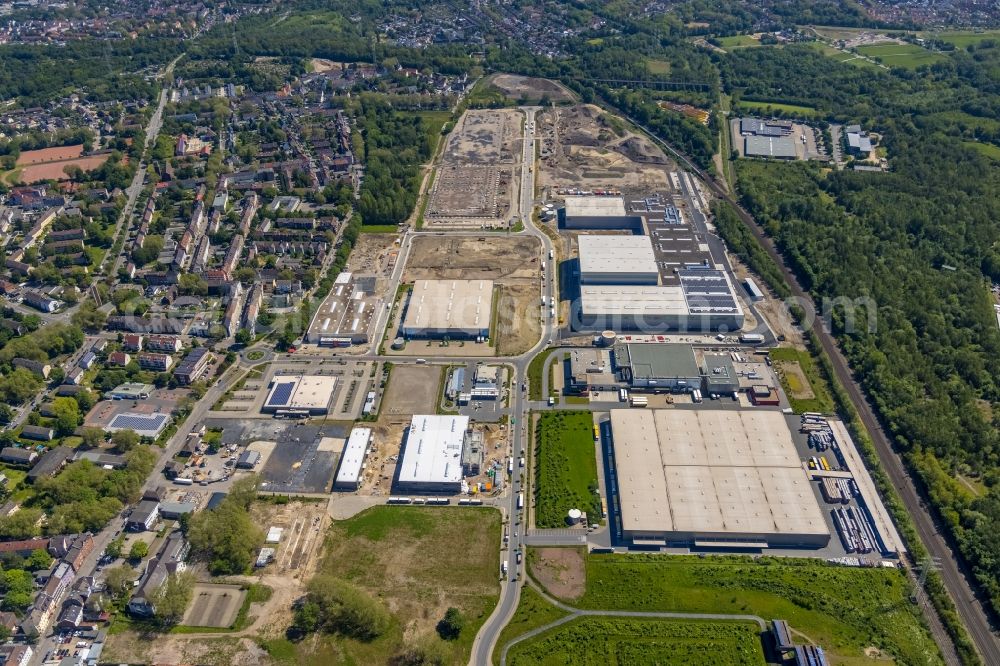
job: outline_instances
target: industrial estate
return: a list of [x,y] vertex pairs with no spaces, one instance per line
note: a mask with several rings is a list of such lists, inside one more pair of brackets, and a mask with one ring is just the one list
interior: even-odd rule
[[[996,478],[956,459],[945,464],[945,442],[907,442],[908,475],[886,433],[918,426],[892,399],[925,404],[941,424],[981,433],[983,458],[991,455],[986,423],[998,414],[989,367],[972,351],[907,382],[886,370],[885,339],[919,358],[954,351],[919,336],[947,329],[948,317],[876,304],[878,263],[894,261],[890,240],[922,247],[956,303],[966,308],[964,251],[930,249],[931,222],[917,214],[908,227],[861,234],[859,220],[883,200],[865,188],[905,177],[890,148],[904,132],[873,105],[850,116],[787,102],[771,58],[826,59],[906,83],[906,103],[923,109],[932,77],[961,76],[963,142],[970,154],[995,160],[994,104],[970,96],[973,66],[993,42],[948,43],[948,34],[783,25],[791,7],[740,2],[755,30],[734,35],[715,9],[591,3],[361,3],[321,2],[134,3],[119,8],[28,1],[0,9],[0,49],[24,49],[0,60],[18,71],[49,48],[125,71],[76,92],[69,66],[63,84],[42,96],[30,75],[17,90],[0,70],[0,225],[0,666],[135,664],[352,664],[512,666],[565,663],[823,666],[866,663],[994,666],[1000,646],[972,590],[995,592],[989,566],[941,558],[950,549],[989,554],[985,526]],[[817,246],[846,254],[854,244],[878,246],[877,259],[852,265],[863,286],[807,262]],[[810,12],[855,13],[853,25],[905,24],[899,2]],[[875,56],[880,44],[941,63],[955,49],[958,66],[897,70]],[[906,125],[950,138],[943,107]],[[857,314],[892,319],[893,333],[851,330]],[[981,429],[941,408],[960,399],[977,405]],[[825,289],[846,289],[831,307],[813,305]],[[732,85],[758,68],[770,86]],[[761,202],[756,183],[782,191],[783,200]],[[975,262],[1000,275],[993,251]]]

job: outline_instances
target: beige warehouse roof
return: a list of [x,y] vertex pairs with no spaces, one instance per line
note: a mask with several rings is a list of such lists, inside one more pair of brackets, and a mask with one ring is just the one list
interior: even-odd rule
[[488,329],[492,314],[493,282],[488,280],[417,280],[414,284],[403,326],[405,330],[475,331]]
[[639,410],[619,409],[610,413],[621,500],[622,529],[642,533],[690,533],[702,536],[745,536],[829,534],[828,527],[798,456],[783,414],[775,412],[696,409]]

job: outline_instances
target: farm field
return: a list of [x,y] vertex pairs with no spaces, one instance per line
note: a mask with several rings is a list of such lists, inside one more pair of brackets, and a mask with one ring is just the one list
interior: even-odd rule
[[901,67],[914,69],[922,65],[934,63],[944,58],[942,54],[932,52],[912,44],[876,44],[856,47],[859,53],[877,60],[888,67]]
[[715,666],[762,666],[765,662],[757,624],[751,623],[622,618],[582,617],[515,645],[509,653],[507,663],[513,666],[577,663],[640,666],[675,664],[711,663]]
[[751,110],[756,112],[771,113],[778,111],[808,117],[813,117],[819,115],[818,111],[812,107],[775,102],[763,101],[740,100],[737,104],[738,108]]
[[871,663],[867,654],[882,653],[903,663],[941,664],[936,646],[922,622],[919,611],[909,602],[910,586],[904,574],[896,569],[867,569],[842,567],[811,559],[724,557],[637,555],[600,555],[586,557],[587,593],[574,606],[587,609],[755,614],[766,619],[786,619],[794,630],[823,646],[835,659],[832,663],[851,664]]
[[1000,40],[1000,31],[995,30],[991,31],[961,31],[929,32],[921,33],[920,36],[924,38],[937,40],[949,43],[954,45],[958,48],[964,48],[970,45],[979,43],[985,40]]
[[[394,619],[388,633],[368,643],[339,636],[316,636],[295,644],[282,640],[264,645],[279,663],[314,664],[345,663],[368,664],[393,664],[396,656],[409,646],[431,641],[445,658],[443,664],[467,664],[476,632],[494,608],[499,594],[500,513],[486,508],[378,506],[367,510],[348,520],[334,522],[326,538],[324,557],[317,573],[335,576],[355,584],[385,605]],[[434,629],[449,607],[458,607],[467,621],[456,641],[442,641]]]
[[832,413],[834,409],[833,401],[826,383],[808,352],[792,348],[777,348],[770,351],[770,356],[793,410],[797,413],[809,412]]
[[590,411],[568,412],[543,412],[536,423],[534,456],[535,474],[535,526],[541,528],[557,528],[566,526],[566,517],[569,510],[575,508],[586,512],[593,523],[600,517],[595,446],[593,439],[593,421]]
[[734,36],[720,37],[715,40],[725,49],[752,47],[762,46],[760,40],[750,35],[736,35]]

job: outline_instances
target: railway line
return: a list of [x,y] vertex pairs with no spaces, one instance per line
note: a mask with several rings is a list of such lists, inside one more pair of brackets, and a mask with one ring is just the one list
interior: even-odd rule
[[[979,597],[967,565],[956,555],[957,547],[949,538],[945,529],[926,507],[914,482],[850,369],[849,365],[829,331],[824,328],[821,318],[814,317],[810,329],[816,336],[831,362],[836,377],[847,393],[863,424],[871,436],[882,466],[912,519],[919,537],[931,556],[939,563],[942,580],[981,659],[988,666],[1000,666],[1000,643],[985,599]],[[633,122],[698,176],[716,196],[732,205],[740,218],[780,269],[795,298],[816,308],[812,298],[802,287],[769,236],[752,216],[712,177],[696,166],[682,153],[660,139],[648,128],[626,115]],[[957,651],[934,607],[927,606],[925,615],[947,663],[959,663]]]

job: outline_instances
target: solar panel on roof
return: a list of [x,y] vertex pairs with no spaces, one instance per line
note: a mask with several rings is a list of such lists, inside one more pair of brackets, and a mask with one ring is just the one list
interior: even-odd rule
[[268,401],[268,406],[284,406],[288,404],[292,394],[295,382],[280,382],[274,389]]
[[138,431],[149,430],[156,430],[166,420],[167,416],[163,414],[158,414],[147,416],[143,415],[125,414],[119,414],[114,417],[110,424],[110,428],[125,429],[130,429]]

